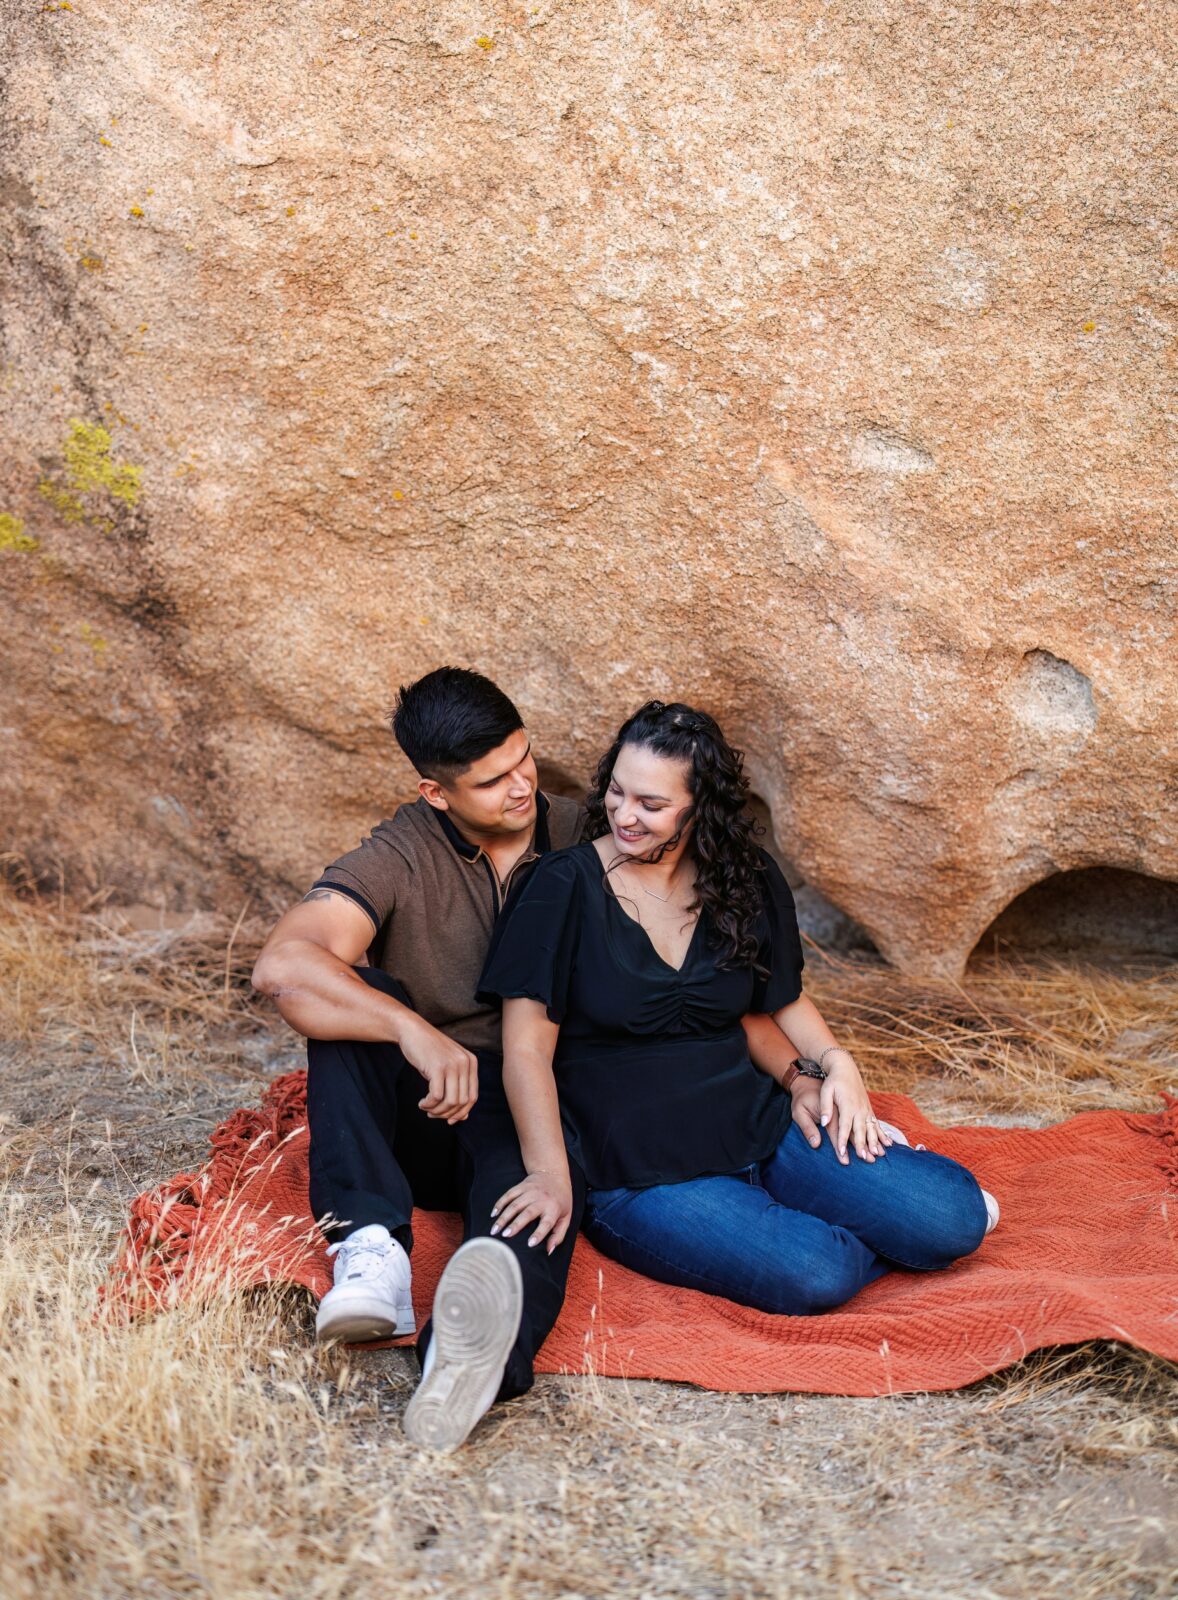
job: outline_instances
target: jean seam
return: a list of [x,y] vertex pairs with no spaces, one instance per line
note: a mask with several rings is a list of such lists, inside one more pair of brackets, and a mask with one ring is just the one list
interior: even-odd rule
[[684,1273],[684,1269],[666,1258],[656,1251],[627,1238],[605,1223],[598,1221],[590,1225],[623,1244],[628,1244],[681,1276],[685,1275],[694,1278],[697,1282],[681,1285],[685,1287],[705,1285],[708,1292],[712,1292],[726,1298],[732,1298],[729,1289],[702,1274],[692,1273]]

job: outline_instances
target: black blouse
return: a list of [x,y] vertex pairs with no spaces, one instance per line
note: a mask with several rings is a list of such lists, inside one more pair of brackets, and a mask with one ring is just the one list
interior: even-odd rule
[[677,972],[658,955],[645,929],[620,906],[591,842],[543,856],[496,926],[480,983],[479,999],[526,997],[540,1001],[561,1029],[553,1063],[567,1144],[592,1188],[639,1187],[740,1170],[769,1155],[789,1127],[791,1095],[751,1063],[741,1019],[746,1012],[774,1012],[800,997],[804,962],[792,893],[777,863],[763,850],[765,900],[760,929],[759,961],[768,977],[747,968],[721,969],[710,941],[710,917],[700,913],[682,966]]

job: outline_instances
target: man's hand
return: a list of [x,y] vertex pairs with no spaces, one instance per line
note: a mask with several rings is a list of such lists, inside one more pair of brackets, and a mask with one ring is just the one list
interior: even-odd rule
[[444,1120],[450,1125],[466,1119],[477,1098],[477,1061],[474,1055],[417,1015],[409,1012],[401,1026],[398,1043],[404,1057],[426,1080],[428,1092],[418,1105],[431,1118]]
[[573,1201],[571,1180],[567,1168],[562,1172],[537,1170],[507,1191],[496,1202],[491,1214],[498,1219],[490,1231],[492,1235],[511,1236],[535,1219],[537,1224],[528,1241],[529,1246],[535,1246],[548,1236],[548,1254],[552,1253],[565,1238],[571,1218]]
[[[790,1087],[792,1103],[792,1117],[812,1147],[819,1148],[821,1141],[821,1129],[819,1124],[820,1106],[820,1081],[800,1073],[794,1079]],[[836,1132],[831,1129],[832,1142]]]
[[[821,1081],[800,1073],[794,1080],[790,1088],[793,1105],[792,1114],[810,1145],[816,1149],[820,1146],[822,1129],[820,1124],[821,1104]],[[833,1107],[826,1129],[841,1164],[848,1165],[850,1160],[845,1151],[839,1152],[839,1116],[837,1107]]]

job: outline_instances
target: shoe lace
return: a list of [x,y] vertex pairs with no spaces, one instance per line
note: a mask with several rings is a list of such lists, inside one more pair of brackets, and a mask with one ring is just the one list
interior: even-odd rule
[[344,1275],[349,1278],[356,1276],[365,1277],[377,1275],[391,1254],[389,1244],[379,1241],[362,1241],[353,1243],[343,1240],[329,1246],[327,1252],[329,1257],[341,1252],[344,1268]]

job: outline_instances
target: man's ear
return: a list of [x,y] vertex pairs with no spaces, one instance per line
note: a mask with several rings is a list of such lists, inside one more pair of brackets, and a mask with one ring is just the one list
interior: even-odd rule
[[435,779],[421,778],[418,785],[418,792],[427,802],[430,806],[441,811],[449,811],[449,803],[441,786]]

